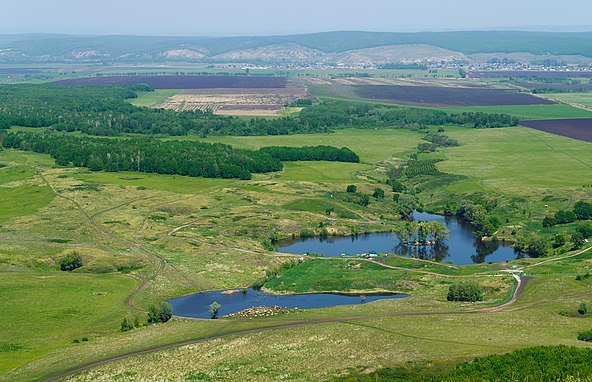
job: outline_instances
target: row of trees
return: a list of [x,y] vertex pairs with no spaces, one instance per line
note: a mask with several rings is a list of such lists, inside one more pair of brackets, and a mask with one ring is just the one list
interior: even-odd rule
[[112,136],[127,133],[143,134],[182,135],[192,134],[201,136],[216,135],[278,135],[317,132],[327,132],[345,127],[368,128],[418,127],[430,125],[463,125],[475,127],[491,127],[512,126],[518,124],[518,119],[507,115],[483,113],[463,113],[451,114],[436,110],[367,104],[354,104],[346,102],[326,102],[305,107],[297,117],[286,117],[274,119],[256,118],[248,119],[215,115],[208,111],[191,111],[177,112],[170,110],[135,107],[125,100],[137,97],[137,91],[150,91],[149,87],[143,85],[125,86],[66,86],[49,84],[0,85],[0,129],[12,126],[41,127],[51,127],[60,131],[77,131],[98,136]]
[[321,145],[319,146],[291,147],[279,146],[262,147],[259,151],[269,154],[274,158],[283,161],[327,161],[346,162],[359,163],[360,160],[358,155],[350,149],[346,147],[338,148],[330,146]]

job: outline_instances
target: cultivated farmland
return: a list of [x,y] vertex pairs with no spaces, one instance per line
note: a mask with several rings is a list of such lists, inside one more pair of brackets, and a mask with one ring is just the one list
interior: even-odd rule
[[512,90],[483,88],[427,87],[429,86],[409,86],[369,85],[355,87],[354,91],[362,98],[376,100],[383,100],[399,104],[420,105],[476,106],[519,105],[553,104],[553,101],[536,98],[530,95],[517,92]]
[[123,85],[146,84],[156,89],[203,89],[226,88],[285,88],[287,84],[287,77],[259,76],[204,76],[182,75],[139,76],[133,76],[107,76],[80,78],[57,81],[56,83],[64,85]]
[[286,88],[249,88],[188,90],[170,97],[153,106],[182,111],[210,111],[216,114],[225,115],[266,116],[274,116],[286,106],[293,103],[299,98],[304,98],[308,95],[304,87],[291,86]]
[[523,78],[530,77],[553,78],[592,78],[592,72],[586,71],[574,71],[572,72],[564,71],[511,71],[479,71],[469,72],[468,76],[472,78],[503,78],[514,77]]
[[321,79],[308,80],[310,94],[319,97],[372,100],[405,105],[420,106],[484,106],[547,105],[554,104],[554,101],[538,98],[533,96],[502,85],[485,85],[480,83],[454,80],[426,80],[366,78],[333,79],[329,80]]
[[592,118],[588,118],[586,119],[573,119],[539,120],[522,121],[521,124],[524,126],[543,131],[573,138],[585,141],[592,142]]

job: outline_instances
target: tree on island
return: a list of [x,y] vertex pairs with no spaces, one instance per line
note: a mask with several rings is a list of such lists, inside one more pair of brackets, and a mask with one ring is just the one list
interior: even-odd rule
[[214,301],[211,305],[210,303],[209,311],[212,319],[216,319],[217,317],[217,315],[221,306],[222,305]]
[[406,222],[400,229],[395,232],[397,239],[404,244],[429,245],[435,245],[442,244],[448,237],[449,230],[442,224],[436,221],[428,222],[420,222],[412,221],[410,222]]

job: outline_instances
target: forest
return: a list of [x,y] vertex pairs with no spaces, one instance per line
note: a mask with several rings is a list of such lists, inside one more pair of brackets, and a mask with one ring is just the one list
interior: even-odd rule
[[394,106],[327,101],[304,108],[297,117],[267,118],[253,118],[249,119],[227,116],[219,116],[207,111],[189,111],[177,112],[170,110],[135,107],[125,100],[136,98],[139,91],[152,91],[147,85],[118,86],[69,86],[49,84],[0,85],[0,129],[13,126],[32,127],[50,127],[55,130],[68,132],[79,131],[86,134],[101,136],[116,136],[124,134],[168,135],[172,136],[195,135],[204,137],[211,135],[281,135],[320,132],[327,132],[348,127],[368,129],[383,128],[419,128],[429,125],[443,126],[452,124],[479,128],[513,126],[518,124],[518,119],[504,114],[493,114],[477,112],[470,112],[451,114],[435,110]]
[[121,139],[70,136],[59,133],[46,133],[40,134],[19,132],[6,134],[3,138],[4,147],[49,154],[55,159],[58,165],[66,166],[71,164],[81,167],[87,167],[93,171],[134,171],[164,174],[174,174],[215,178],[228,178],[251,179],[251,173],[278,171],[284,167],[280,161],[263,152],[235,149],[228,145],[181,141],[164,141],[143,138]]
[[4,147],[49,154],[55,159],[58,165],[66,166],[72,164],[79,167],[86,167],[93,171],[134,171],[165,174],[176,174],[197,177],[251,179],[251,173],[258,173],[279,171],[283,168],[282,161],[317,160],[349,162],[359,162],[359,156],[348,148],[339,148],[328,146],[304,147],[265,147],[257,151],[235,149],[228,145],[186,141],[164,141],[146,138],[98,138],[68,135],[56,132],[48,132],[41,134],[19,132],[6,134],[1,138]]

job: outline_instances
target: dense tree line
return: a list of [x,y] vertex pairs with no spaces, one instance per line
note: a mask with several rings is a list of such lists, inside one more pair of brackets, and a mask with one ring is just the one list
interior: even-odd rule
[[278,146],[263,147],[259,151],[269,154],[274,158],[283,161],[327,161],[346,162],[359,163],[360,160],[357,154],[350,149],[345,147],[339,148],[321,145],[321,146],[290,147]]
[[217,135],[279,135],[318,132],[327,132],[346,127],[367,128],[418,128],[428,125],[462,125],[474,127],[491,127],[512,126],[518,124],[518,119],[504,114],[492,114],[476,112],[451,114],[436,110],[343,102],[326,102],[306,107],[295,117],[285,117],[273,119],[259,118],[248,119],[215,115],[210,112],[192,111],[175,112],[171,110],[136,107],[125,101],[137,97],[137,92],[152,90],[145,85],[123,86],[67,86],[51,84],[0,85],[0,129],[14,126],[37,127],[49,127],[61,131],[79,131],[90,135],[113,136],[127,133],[171,135],[175,136],[191,134],[200,136]]
[[518,381],[531,381],[535,382],[552,381],[558,382],[577,381],[592,381],[592,348],[579,348],[561,345],[553,346],[527,348],[500,355],[493,355],[477,358],[470,362],[460,364],[450,372],[445,373],[423,368],[413,369],[387,368],[363,375],[337,378],[337,380],[343,382],[385,382],[406,381],[425,382],[429,381],[450,382],[488,381],[493,382]]
[[165,174],[174,174],[215,178],[230,178],[251,179],[251,173],[278,171],[283,167],[281,161],[264,152],[232,149],[229,145],[182,141],[162,141],[154,139],[136,138],[125,139],[81,137],[55,133],[46,133],[40,134],[19,132],[4,135],[3,142],[5,147],[50,154],[59,166],[72,164],[95,171],[101,170],[114,172],[121,171],[135,171]]
[[546,216],[543,220],[542,225],[546,228],[554,226],[558,224],[567,224],[575,222],[577,220],[588,220],[592,219],[592,202],[580,201],[575,203],[573,210],[561,210],[557,211],[554,215],[550,216]]

